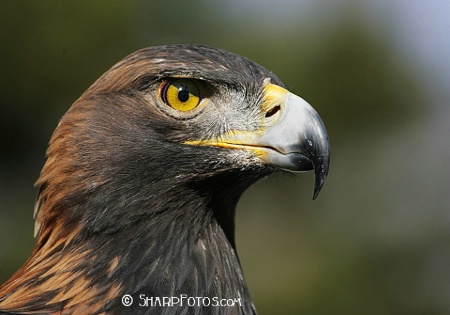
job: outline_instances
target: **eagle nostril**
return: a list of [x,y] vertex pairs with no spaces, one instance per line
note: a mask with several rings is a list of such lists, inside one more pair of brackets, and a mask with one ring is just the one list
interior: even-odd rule
[[275,106],[268,111],[267,112],[265,115],[266,118],[272,117],[274,115],[280,110],[281,110],[281,106],[279,105],[277,105]]

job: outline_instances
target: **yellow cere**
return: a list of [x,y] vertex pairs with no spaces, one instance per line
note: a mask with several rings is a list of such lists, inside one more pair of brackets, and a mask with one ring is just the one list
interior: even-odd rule
[[270,109],[271,107],[284,104],[285,101],[287,96],[290,92],[287,90],[277,85],[269,83],[264,88],[264,96],[263,109],[262,107],[263,112],[264,112]]
[[197,84],[194,80],[186,79],[177,79],[173,81],[168,83],[163,87],[162,92],[162,98],[165,103],[175,109],[183,112],[192,110],[196,108],[199,104],[201,100],[200,90]]

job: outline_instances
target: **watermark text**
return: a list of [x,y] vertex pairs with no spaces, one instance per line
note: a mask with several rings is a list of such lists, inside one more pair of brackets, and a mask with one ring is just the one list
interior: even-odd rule
[[179,296],[163,297],[146,296],[145,294],[140,294],[137,301],[134,301],[131,295],[126,294],[122,296],[122,304],[127,307],[128,307],[134,304],[140,307],[208,307],[228,307],[241,306],[241,298],[230,298],[208,297],[192,297],[185,294],[180,294]]

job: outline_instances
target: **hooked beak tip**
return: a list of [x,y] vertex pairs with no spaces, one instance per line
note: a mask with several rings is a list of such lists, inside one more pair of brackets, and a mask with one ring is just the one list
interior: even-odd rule
[[328,174],[329,162],[330,158],[329,157],[329,146],[327,152],[327,153],[322,155],[322,158],[312,164],[314,164],[315,181],[314,186],[313,200],[315,200],[318,196],[325,182],[325,180]]

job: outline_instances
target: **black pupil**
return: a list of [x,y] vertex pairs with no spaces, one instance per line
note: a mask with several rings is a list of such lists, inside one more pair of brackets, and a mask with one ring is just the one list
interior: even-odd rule
[[189,89],[185,86],[181,86],[179,89],[178,94],[178,98],[180,102],[184,102],[188,101],[189,97]]

